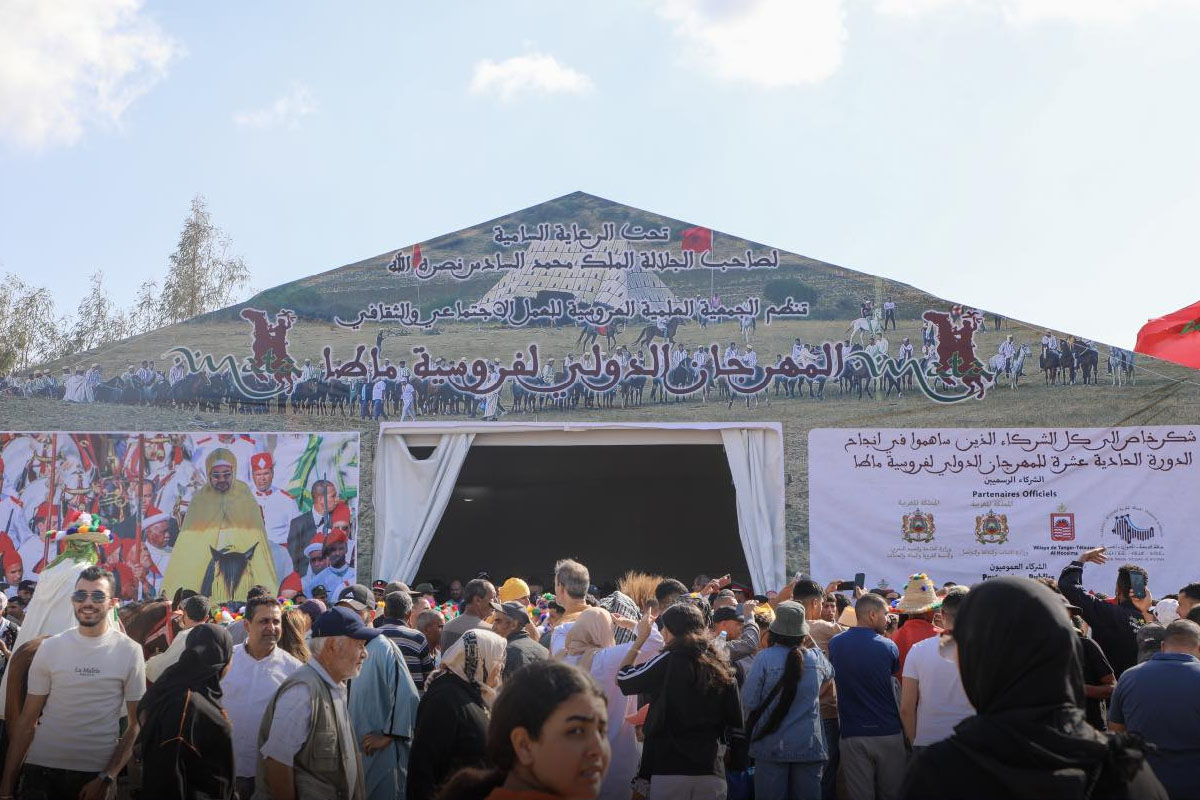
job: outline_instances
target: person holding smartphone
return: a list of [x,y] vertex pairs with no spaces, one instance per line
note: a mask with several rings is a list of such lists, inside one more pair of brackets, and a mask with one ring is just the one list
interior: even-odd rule
[[1124,671],[1137,663],[1138,648],[1136,637],[1137,630],[1144,624],[1156,621],[1152,608],[1154,601],[1148,586],[1148,572],[1142,567],[1131,564],[1124,564],[1118,569],[1114,599],[1103,600],[1087,592],[1082,585],[1083,569],[1086,563],[1104,564],[1108,560],[1105,546],[1087,550],[1064,568],[1058,580],[1059,589],[1073,605],[1080,609],[1080,614],[1092,629],[1094,639],[1104,652],[1118,679]]

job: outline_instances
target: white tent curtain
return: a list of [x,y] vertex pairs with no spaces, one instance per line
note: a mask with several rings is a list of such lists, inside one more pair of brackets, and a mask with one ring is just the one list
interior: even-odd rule
[[395,433],[385,434],[381,431],[375,455],[374,507],[375,511],[375,529],[374,574],[385,579],[413,580],[444,513],[475,435],[471,433],[442,434],[431,456],[423,461],[413,458],[404,435]]
[[786,585],[785,540],[785,518],[783,502],[784,482],[783,455],[779,432],[774,430],[722,428],[721,434],[735,489],[736,507],[740,537],[755,590],[760,593]]

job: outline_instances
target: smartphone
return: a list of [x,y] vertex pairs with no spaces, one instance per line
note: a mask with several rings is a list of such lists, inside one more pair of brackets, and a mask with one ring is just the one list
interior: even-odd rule
[[1146,597],[1146,577],[1140,573],[1134,572],[1129,573],[1132,596],[1142,599]]
[[837,591],[854,591],[858,585],[855,582],[847,581],[839,582],[836,588]]
[[856,588],[865,588],[865,573],[860,572],[855,574],[854,583]]

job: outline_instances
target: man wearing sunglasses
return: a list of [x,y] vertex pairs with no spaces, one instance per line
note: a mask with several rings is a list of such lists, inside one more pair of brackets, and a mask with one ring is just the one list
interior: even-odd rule
[[[71,601],[77,626],[44,640],[33,658],[28,675],[28,698],[13,726],[0,789],[0,800],[12,800],[19,770],[22,798],[79,798],[83,800],[104,800],[114,795],[116,777],[129,759],[138,732],[137,705],[145,690],[145,670],[140,646],[111,624],[115,600],[113,575],[99,566],[89,566],[79,575]],[[126,705],[127,725],[124,735],[118,738],[122,701]]]

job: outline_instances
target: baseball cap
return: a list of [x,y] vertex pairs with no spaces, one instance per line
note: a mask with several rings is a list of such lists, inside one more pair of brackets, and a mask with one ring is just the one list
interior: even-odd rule
[[502,604],[500,610],[507,616],[515,620],[523,625],[530,624],[530,619],[525,607],[521,603],[514,601],[510,601]]
[[394,580],[393,581],[387,582],[384,588],[384,595],[396,592],[401,592],[412,595],[414,593],[404,581]]
[[343,603],[360,612],[374,607],[374,595],[367,587],[361,584],[354,584],[344,588],[338,593],[337,602]]
[[360,617],[346,607],[335,607],[319,615],[314,622],[311,631],[312,638],[318,638],[338,636],[345,636],[360,640],[369,640],[381,634],[382,630],[366,626]]
[[1138,649],[1137,663],[1145,662],[1156,653],[1161,652],[1163,642],[1166,636],[1166,627],[1159,623],[1149,623],[1139,628],[1135,636]]
[[716,624],[727,621],[740,621],[741,618],[734,607],[723,607],[715,611],[713,615],[713,624]]

